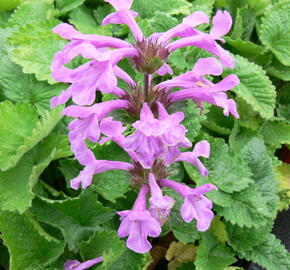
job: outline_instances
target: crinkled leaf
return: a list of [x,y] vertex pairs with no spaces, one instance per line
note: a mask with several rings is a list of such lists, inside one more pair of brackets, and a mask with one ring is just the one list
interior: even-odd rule
[[239,252],[239,257],[245,258],[246,260],[255,262],[264,267],[268,270],[286,270],[290,269],[290,254],[281,243],[280,240],[276,239],[274,235],[269,234],[267,238],[262,242],[255,246],[250,250],[242,252]]
[[279,190],[278,187],[278,182],[274,173],[272,161],[268,154],[267,150],[264,143],[262,139],[257,138],[253,138],[245,147],[242,152],[243,159],[246,161],[253,174],[253,178],[257,189],[261,194],[263,199],[266,203],[269,212],[272,216],[274,218],[276,214],[279,199],[277,194]]
[[192,2],[191,12],[199,11],[203,11],[204,12],[208,15],[210,16],[212,13],[212,12],[214,5],[215,1],[213,0],[196,0]]
[[56,0],[56,6],[60,11],[61,13],[65,13],[76,8],[81,5],[86,1],[84,0]]
[[249,105],[264,118],[270,118],[273,114],[274,109],[275,105],[275,98],[276,94],[275,89],[268,77],[265,75],[265,71],[259,66],[251,62],[240,56],[235,56],[235,65],[234,69],[227,69],[224,75],[235,74],[240,78],[240,84],[235,87],[233,91]]
[[150,18],[155,11],[158,11],[167,13],[171,15],[179,15],[177,14],[189,15],[190,11],[191,4],[189,3],[185,0],[162,0],[158,1],[152,0],[148,0],[144,1],[140,0],[135,0],[133,4],[133,5],[132,9],[138,12],[141,17],[146,17]]
[[31,23],[40,21],[44,21],[47,19],[49,19],[53,10],[53,5],[49,2],[51,1],[40,0],[42,1],[37,1],[24,3],[18,6],[13,13],[8,21],[8,26],[23,26],[27,24],[27,23]]
[[10,43],[16,47],[13,51],[11,60],[23,67],[23,73],[34,74],[38,80],[47,80],[51,84],[56,83],[51,76],[50,66],[54,55],[65,46],[66,42],[57,35],[52,32],[52,28],[60,22],[55,20],[53,21],[45,21],[37,22],[33,24],[28,24],[24,26],[19,28],[19,31],[14,32],[13,36],[9,39]]
[[36,108],[26,103],[20,104],[18,103],[14,105],[10,102],[7,101],[0,104],[0,112],[1,116],[0,121],[0,167],[2,170],[6,170],[14,166],[26,152],[33,148],[37,143],[48,135],[62,117],[60,108],[55,109],[50,112],[46,112],[42,118],[39,121],[37,117]]
[[281,144],[290,143],[290,125],[284,121],[280,121],[276,120],[278,121],[268,121],[263,124],[260,131],[263,136],[265,141],[267,144],[275,146],[277,149],[280,145]]
[[113,213],[109,208],[103,207],[101,203],[97,202],[97,196],[89,190],[84,192],[77,198],[60,201],[44,201],[40,199],[35,199],[33,202],[31,212],[42,222],[47,223],[60,229],[68,245],[71,250],[76,250],[80,241],[83,240],[88,240],[91,235],[96,231],[101,229],[100,225],[111,219]]
[[21,67],[11,62],[7,55],[0,58],[0,71],[1,75],[0,80],[0,85],[6,98],[12,101],[21,102],[27,102],[31,104],[36,106],[39,113],[44,113],[44,111],[49,109],[50,101],[52,97],[57,95],[66,88],[63,84],[56,84],[52,86],[45,82],[41,82],[37,81],[33,75],[29,75],[23,74]]
[[197,270],[223,270],[226,266],[230,265],[236,261],[233,253],[229,248],[225,246],[220,244],[212,233],[209,231],[204,233],[201,242],[197,251],[197,257],[196,255],[195,265]]
[[[93,187],[101,196],[110,201],[115,202],[115,199],[118,198],[123,197],[125,193],[129,190],[129,185],[131,176],[126,172],[118,170],[114,170],[103,173],[94,175]],[[102,146],[97,146],[95,150],[96,155],[97,159],[112,160],[129,162],[129,158],[127,154],[120,147],[113,143]]]
[[204,164],[208,171],[209,172],[208,181],[214,184],[221,190],[230,193],[242,190],[248,187],[253,181],[251,178],[251,173],[247,165],[247,163],[242,160],[241,157],[230,152],[228,145],[221,139],[217,139],[213,141],[210,141],[211,147],[211,154],[208,160],[204,160]]
[[153,30],[153,32],[164,32],[177,25],[178,24],[178,20],[174,17],[164,12],[156,11],[155,10],[154,16],[151,17],[148,21],[149,24]]
[[286,81],[290,81],[290,67],[282,64],[275,58],[274,58],[271,64],[268,66],[266,68],[267,73],[279,79]]
[[273,52],[273,53],[281,63],[287,66],[290,66],[290,19],[289,13],[290,7],[290,0],[281,1],[268,8],[265,13],[263,18],[259,33],[259,37],[261,41],[267,48]]
[[97,23],[96,19],[94,18],[93,13],[90,9],[83,6],[77,8],[72,10],[69,14],[69,22],[74,25],[75,25],[78,30],[83,33],[88,34],[96,34],[110,36],[112,35],[112,27],[111,25],[103,26]]
[[233,224],[237,224],[241,227],[258,227],[265,223],[270,217],[270,215],[266,205],[266,203],[262,196],[253,184],[251,186],[244,190],[231,194],[231,205],[227,207],[216,206],[215,208],[217,212],[220,216],[224,216],[225,219]]
[[56,135],[52,134],[46,138],[35,147],[23,156],[16,166],[4,172],[0,172],[0,206],[2,210],[8,210],[12,211],[17,210],[21,213],[25,211],[31,204],[31,202],[34,197],[32,190],[40,175],[52,160],[68,156],[70,153],[67,139],[62,135]]
[[48,235],[32,217],[28,214],[20,215],[14,212],[1,212],[0,219],[0,229],[2,234],[1,237],[9,250],[10,256],[10,270],[39,269],[44,266],[46,266],[58,258],[63,251],[64,247],[64,243],[57,240]]

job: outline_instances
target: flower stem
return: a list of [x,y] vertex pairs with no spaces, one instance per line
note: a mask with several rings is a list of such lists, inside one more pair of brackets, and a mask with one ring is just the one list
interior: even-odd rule
[[150,75],[146,74],[144,74],[144,98],[146,103],[148,100],[149,89],[150,83]]

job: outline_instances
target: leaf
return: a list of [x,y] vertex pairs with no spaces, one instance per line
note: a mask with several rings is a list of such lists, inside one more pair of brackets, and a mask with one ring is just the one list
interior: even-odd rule
[[229,248],[219,244],[217,240],[211,232],[208,231],[203,234],[203,237],[201,243],[198,248],[195,262],[196,270],[223,270],[226,266],[230,265],[236,261],[235,257]]
[[42,21],[32,24],[28,24],[22,27],[20,27],[18,31],[14,32],[13,36],[9,40],[11,45],[17,46],[12,53],[12,61],[22,66],[24,73],[35,74],[37,80],[47,80],[50,84],[54,84],[55,82],[51,76],[51,72],[50,67],[54,54],[63,48],[67,43],[57,35],[52,32],[52,28],[57,25],[60,21]]
[[57,10],[58,8],[63,15],[65,13],[76,8],[81,5],[86,1],[84,0],[56,0],[56,4]]
[[275,58],[274,59],[270,65],[266,67],[266,69],[267,73],[279,79],[286,81],[290,81],[290,67],[282,64]]
[[43,266],[46,266],[58,258],[63,251],[64,247],[64,243],[57,240],[48,235],[32,217],[27,214],[21,215],[14,212],[1,212],[0,219],[0,229],[2,233],[1,237],[9,250],[10,256],[10,270],[39,269]]
[[[123,197],[125,193],[129,190],[129,184],[132,177],[126,172],[118,170],[113,170],[103,173],[94,175],[93,182],[93,188],[104,198],[112,202],[115,202],[115,199]],[[102,146],[98,145],[95,149],[96,159],[112,160],[123,161],[128,162],[129,158],[126,152],[114,143],[110,143]]]
[[265,241],[255,246],[251,250],[242,252],[239,253],[239,257],[244,258],[249,261],[252,261],[257,263],[268,270],[286,270],[290,269],[290,254],[281,243],[280,240],[276,239],[273,234],[269,234]]
[[240,84],[236,86],[233,90],[237,95],[239,97],[242,99],[264,118],[268,118],[272,117],[274,111],[276,94],[275,89],[268,77],[265,75],[265,71],[259,66],[251,62],[240,56],[235,56],[235,69],[227,69],[223,75],[236,74],[240,80]]
[[62,107],[54,109],[50,112],[46,112],[42,118],[38,120],[35,108],[26,103],[13,105],[12,103],[7,101],[7,102],[0,103],[0,113],[2,117],[0,119],[0,166],[1,170],[6,170],[16,165],[16,164],[26,152],[33,148],[37,143],[48,135],[62,117],[61,112]]
[[168,268],[169,270],[173,270],[177,267],[182,265],[182,263],[186,262],[190,262],[194,260],[197,247],[195,245],[191,244],[185,244],[178,242],[172,241],[174,242],[171,242],[165,256],[166,260],[169,261]]
[[260,227],[256,229],[252,228],[245,228],[247,227],[242,228],[236,225],[232,225],[231,223],[227,222],[226,223],[226,230],[228,234],[228,241],[227,241],[234,250],[239,251],[250,250],[255,246],[260,243],[265,241],[265,237],[266,239],[272,228],[272,224],[267,224]]
[[93,15],[93,13],[90,9],[83,6],[77,8],[72,10],[69,14],[69,21],[72,25],[73,23],[79,31],[85,34],[96,34],[110,36],[112,35],[112,26],[110,25],[106,26],[102,26],[96,22],[96,20]]
[[232,201],[230,206],[226,207],[216,206],[215,209],[219,215],[224,217],[228,221],[235,225],[236,224],[241,227],[258,227],[265,223],[270,217],[270,215],[266,205],[266,203],[262,196],[255,187],[252,185],[244,190],[240,192],[233,193],[231,196]]
[[211,146],[211,153],[210,158],[204,161],[204,166],[208,169],[209,175],[207,181],[214,184],[221,190],[226,192],[231,193],[243,190],[249,186],[253,182],[251,173],[246,163],[242,160],[240,156],[235,155],[231,153],[227,144],[221,139],[215,139],[209,141]]
[[156,11],[155,10],[154,16],[152,16],[149,20],[148,18],[148,22],[154,32],[164,32],[172,28],[178,24],[178,20],[174,17],[164,12]]
[[271,158],[269,156],[263,140],[259,138],[253,138],[245,147],[242,152],[243,159],[246,161],[253,174],[253,178],[255,181],[255,185],[257,189],[261,194],[266,203],[269,212],[272,216],[273,219],[276,215],[279,199],[277,194],[279,190],[278,187],[278,183],[274,173],[272,162]]
[[31,206],[31,202],[34,197],[32,190],[40,175],[52,160],[70,155],[70,153],[67,140],[64,140],[65,136],[52,134],[41,142],[38,145],[23,156],[16,166],[4,172],[0,172],[0,206],[2,210],[18,211],[22,213],[29,207]]
[[205,108],[203,113],[201,113],[199,108],[196,108],[193,101],[188,99],[186,107],[183,108],[184,115],[185,117],[183,122],[182,123],[185,127],[187,130],[186,137],[192,142],[199,133],[201,128],[201,122],[205,120],[208,110],[209,109]]
[[79,242],[83,240],[88,240],[91,235],[96,231],[101,230],[101,225],[111,219],[113,214],[111,209],[102,206],[102,204],[97,201],[97,196],[88,190],[84,192],[77,198],[60,201],[44,201],[40,199],[35,199],[33,202],[31,211],[36,216],[39,221],[44,222],[60,229],[64,236],[70,250],[77,250]]
[[192,2],[191,14],[192,13],[196,11],[202,11],[206,13],[207,15],[211,16],[215,1],[213,0],[196,0]]
[[125,247],[124,242],[119,239],[115,231],[109,232],[96,232],[87,242],[83,242],[80,247],[82,256],[84,260],[88,260],[99,256],[103,256],[103,263],[97,266],[97,269],[116,270],[130,269],[134,270],[141,269],[141,267],[144,256],[143,254],[138,254],[131,251]]
[[265,11],[261,26],[260,25],[259,37],[261,41],[277,58],[283,65],[290,66],[290,47],[289,43],[290,37],[290,21],[289,19],[290,1],[288,0],[284,1],[281,1],[271,6]]
[[276,120],[278,121],[268,121],[263,124],[260,130],[260,132],[263,136],[265,141],[267,144],[275,146],[275,148],[279,148],[281,144],[290,143],[290,125],[284,121],[280,121]]
[[21,67],[11,62],[7,55],[0,58],[0,86],[2,89],[4,94],[9,100],[17,102],[27,102],[31,104],[36,106],[39,113],[42,114],[47,110],[49,110],[50,104],[50,99],[54,96],[58,95],[60,92],[66,88],[63,84],[57,84],[52,86],[45,82],[41,82],[37,81],[33,75],[29,75],[23,74]]
[[32,23],[42,21],[46,21],[44,20],[49,19],[50,15],[53,10],[53,6],[49,1],[41,0],[42,1],[29,2],[25,3],[25,2],[18,6],[13,13],[8,21],[8,26],[12,27],[15,26],[23,26],[27,24],[28,23]]
[[161,1],[147,0],[145,2],[141,0],[135,0],[133,4],[132,10],[137,11],[142,18],[146,17],[150,18],[155,11],[158,11],[166,13],[170,15],[179,15],[177,14],[189,15],[190,12],[189,9],[191,6],[191,4],[184,0],[159,0]]

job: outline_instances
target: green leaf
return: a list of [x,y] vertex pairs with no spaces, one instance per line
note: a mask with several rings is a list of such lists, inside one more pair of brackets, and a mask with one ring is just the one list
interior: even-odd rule
[[201,243],[197,251],[197,255],[195,261],[196,270],[223,270],[226,266],[230,265],[236,261],[234,255],[230,249],[220,244],[212,233],[209,231],[204,233]]
[[37,143],[48,135],[62,117],[61,112],[62,107],[54,109],[50,112],[46,112],[42,118],[38,120],[35,108],[26,103],[13,105],[11,102],[0,103],[0,112],[1,116],[0,123],[0,166],[1,170],[6,170],[16,165],[16,164],[25,153],[34,147]]
[[[93,188],[103,197],[107,200],[114,202],[116,198],[124,197],[124,195],[129,189],[129,184],[132,177],[126,172],[117,170],[113,170],[103,173],[94,175],[93,182]],[[94,151],[96,155],[97,159],[124,161],[128,162],[129,158],[126,152],[114,143],[110,143],[102,146],[98,145]]]
[[251,186],[244,190],[240,192],[233,193],[231,196],[231,205],[226,207],[216,206],[215,209],[220,216],[224,216],[225,220],[226,220],[241,227],[258,227],[265,223],[270,217],[270,215],[265,202],[262,196],[253,184]]
[[193,141],[195,137],[199,134],[201,127],[201,122],[205,120],[208,110],[209,109],[205,108],[203,113],[201,113],[200,109],[195,107],[195,105],[193,101],[192,100],[188,100],[187,102],[187,106],[183,108],[184,115],[185,117],[183,122],[182,123],[188,131],[187,130],[186,137],[191,141]]
[[4,11],[10,10],[15,8],[16,6],[20,4],[20,0],[2,0],[0,4],[0,10],[1,12]]
[[276,239],[274,235],[269,234],[266,239],[266,240],[253,247],[250,251],[239,252],[239,257],[245,258],[246,260],[255,262],[264,267],[268,270],[286,270],[290,269],[290,254],[281,243],[280,240]]
[[112,26],[110,25],[106,26],[102,26],[96,22],[96,20],[93,15],[93,13],[90,9],[83,6],[80,7],[73,10],[69,13],[69,21],[72,25],[73,23],[79,31],[85,34],[96,34],[110,36],[112,35]]
[[23,26],[27,24],[28,23],[32,23],[42,21],[44,21],[49,18],[52,13],[53,9],[53,5],[49,2],[51,1],[40,0],[42,1],[29,2],[19,5],[12,15],[8,21],[8,26],[12,27],[15,26]]
[[216,0],[196,0],[192,2],[191,13],[195,12],[196,11],[202,11],[206,13],[207,15],[211,16],[215,1]]
[[2,210],[8,210],[12,211],[16,210],[22,213],[29,207],[34,196],[32,192],[34,186],[43,170],[47,167],[52,160],[70,155],[68,143],[65,136],[52,134],[41,142],[38,145],[23,156],[16,166],[4,172],[0,172],[0,205]]
[[155,10],[154,16],[152,16],[149,20],[148,18],[148,22],[154,32],[164,32],[172,28],[178,24],[178,20],[172,16],[164,12],[156,11]]
[[10,270],[39,269],[44,266],[46,266],[58,258],[63,251],[64,247],[64,243],[57,240],[48,235],[32,217],[27,214],[21,215],[9,212],[1,212],[0,217],[0,229],[2,233],[1,237],[9,250],[10,256]]
[[263,199],[266,203],[268,210],[271,214],[273,218],[275,217],[277,210],[279,199],[277,194],[279,190],[278,187],[278,182],[275,176],[274,172],[271,158],[269,156],[263,140],[258,138],[253,138],[245,147],[242,152],[243,159],[246,161],[253,174],[253,178],[257,189],[262,195]]
[[270,65],[266,67],[266,69],[267,73],[279,79],[286,81],[290,81],[290,67],[282,64],[275,58],[274,59]]
[[263,136],[266,143],[270,145],[275,146],[275,148],[279,148],[281,144],[289,144],[290,142],[290,126],[287,122],[283,121],[279,121],[278,120],[274,121],[268,121],[263,124],[261,128],[260,132]]
[[56,0],[56,4],[57,10],[58,8],[63,15],[65,13],[76,8],[81,5],[86,1],[84,0]]
[[270,232],[272,228],[272,224],[270,224],[264,225],[256,229],[252,228],[245,228],[247,227],[242,228],[236,225],[232,225],[231,223],[227,222],[226,223],[226,228],[228,235],[228,241],[227,241],[234,250],[239,251],[250,250],[255,246],[262,242],[264,242]]
[[124,242],[119,239],[115,231],[110,232],[96,232],[93,237],[86,242],[82,243],[80,248],[81,250],[81,254],[85,261],[99,256],[103,256],[103,263],[97,266],[96,269],[117,270],[129,269],[135,270],[140,269],[143,262],[144,255],[135,253],[131,251],[125,246]]
[[97,196],[88,190],[84,192],[77,198],[60,201],[44,201],[40,199],[35,199],[33,202],[31,211],[36,216],[39,221],[44,222],[60,229],[64,236],[70,250],[77,250],[79,242],[83,240],[88,240],[91,235],[96,231],[101,230],[100,225],[111,219],[113,214],[110,209],[102,206],[102,204],[97,201]]
[[211,154],[208,160],[204,160],[204,164],[207,169],[209,173],[208,180],[211,183],[215,184],[219,189],[228,193],[231,193],[243,190],[249,186],[253,181],[251,178],[251,173],[247,165],[247,163],[242,160],[240,156],[235,155],[231,153],[227,144],[221,139],[217,139],[213,140],[210,140],[211,150]]
[[41,82],[37,81],[33,75],[29,75],[23,74],[21,67],[11,62],[7,55],[0,58],[0,85],[6,98],[12,101],[19,102],[27,102],[31,104],[36,106],[39,113],[42,114],[49,109],[50,105],[50,100],[52,97],[57,95],[67,87],[62,84],[56,84],[52,86],[45,82]]
[[281,1],[268,8],[264,14],[261,25],[259,33],[259,37],[261,41],[277,58],[281,63],[287,66],[290,66],[290,47],[289,43],[290,37],[290,19],[289,21],[290,0]]
[[240,78],[240,84],[236,86],[233,90],[237,95],[239,97],[252,107],[252,109],[260,114],[264,118],[268,118],[272,117],[275,105],[275,100],[276,94],[275,89],[268,77],[265,75],[265,71],[259,66],[251,62],[240,56],[235,56],[235,68],[226,70],[224,75],[235,74]]
[[20,27],[18,31],[14,32],[13,36],[9,40],[11,45],[16,47],[12,53],[12,61],[22,66],[24,73],[35,74],[37,80],[47,80],[50,84],[54,84],[55,82],[51,76],[50,66],[54,55],[65,46],[66,42],[57,35],[52,32],[52,28],[57,25],[60,21],[43,21],[30,24],[28,24],[22,27]]
[[166,13],[170,15],[179,15],[177,14],[189,15],[190,11],[191,4],[189,3],[185,0],[159,0],[161,1],[149,0],[145,1],[145,2],[141,0],[135,0],[133,4],[132,10],[137,11],[142,18],[146,17],[151,18],[152,14],[156,11],[158,11]]
[[234,122],[232,117],[228,117],[224,116],[223,111],[221,108],[214,106],[210,106],[209,109],[208,113],[206,114],[206,118],[202,123],[203,126],[213,131],[223,135],[228,135],[230,132]]

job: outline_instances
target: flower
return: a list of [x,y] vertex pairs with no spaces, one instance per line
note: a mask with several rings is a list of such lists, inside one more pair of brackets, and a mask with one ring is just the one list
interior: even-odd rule
[[207,170],[202,163],[198,158],[200,156],[207,158],[209,157],[210,151],[210,147],[209,143],[205,140],[203,140],[196,144],[192,152],[184,152],[179,155],[175,160],[175,162],[180,161],[186,162],[198,167],[199,171],[201,175],[206,176],[208,175],[208,171]]
[[214,58],[209,58],[203,58],[198,60],[193,69],[193,70],[176,77],[170,80],[163,82],[158,85],[159,88],[165,88],[167,91],[175,87],[180,87],[185,89],[183,89],[169,94],[168,97],[172,103],[180,100],[187,99],[191,99],[198,105],[202,108],[202,102],[204,101],[220,107],[224,109],[224,115],[229,116],[229,113],[233,114],[234,117],[239,118],[234,100],[228,99],[226,94],[224,92],[229,90],[238,85],[240,81],[236,75],[232,74],[229,75],[219,82],[215,84],[208,80],[202,77],[208,75],[221,75],[222,71],[222,67],[220,63]]
[[211,211],[212,206],[213,206],[211,201],[203,195],[203,194],[215,189],[217,190],[217,187],[211,184],[206,184],[193,189],[185,185],[166,179],[162,179],[160,182],[161,186],[167,187],[171,188],[180,194],[184,198],[184,202],[181,207],[181,215],[184,221],[188,223],[195,219],[197,223],[197,229],[200,231],[206,231],[209,227],[212,220],[215,214]]
[[147,185],[143,185],[140,190],[137,198],[132,209],[119,212],[118,213],[120,216],[121,224],[118,230],[118,236],[122,238],[123,237],[129,236],[126,242],[127,247],[138,253],[145,253],[149,251],[152,247],[150,243],[147,239],[148,236],[154,237],[158,237],[161,232],[161,228],[159,222],[152,216],[150,212],[146,210],[146,196],[149,189]]
[[167,220],[167,216],[169,215],[170,211],[174,204],[174,199],[167,195],[163,196],[161,188],[160,188],[155,179],[154,174],[150,173],[148,178],[151,196],[149,200],[150,204],[149,212],[150,212],[153,217],[157,220],[158,220],[161,225]]
[[103,260],[103,258],[101,257],[97,257],[97,258],[80,263],[79,261],[75,260],[68,260],[64,265],[64,270],[82,270],[87,269],[98,263],[102,262]]
[[[72,105],[63,110],[63,114],[72,117],[78,117],[78,118],[69,123],[69,138],[71,146],[71,150],[74,152],[76,157],[82,165],[87,165],[91,164],[95,162],[94,156],[92,152],[86,145],[85,139],[88,139],[95,143],[99,141],[100,135],[102,131],[99,123],[107,114],[114,110],[121,109],[125,109],[129,107],[129,102],[122,100],[113,100],[96,104],[90,107],[84,107]],[[108,130],[103,124],[103,131],[107,134]]]

